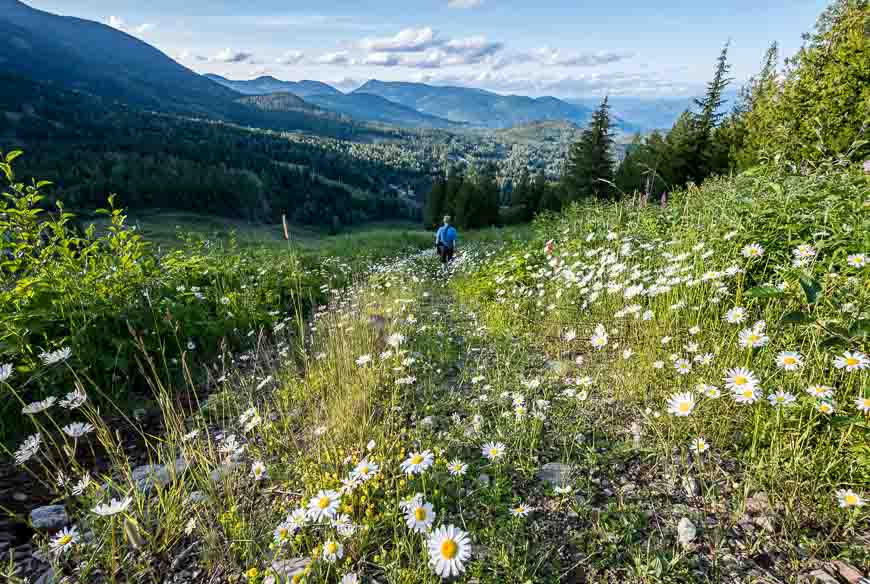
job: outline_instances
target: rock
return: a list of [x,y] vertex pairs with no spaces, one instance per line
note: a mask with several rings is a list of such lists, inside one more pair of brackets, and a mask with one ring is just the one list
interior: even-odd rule
[[753,518],[753,524],[758,527],[769,533],[774,533],[775,529],[774,526],[773,517],[769,515],[765,515]]
[[163,487],[169,484],[179,476],[186,472],[189,465],[185,459],[179,458],[171,465],[143,465],[132,470],[132,478],[137,490],[144,493],[148,493],[157,485]]
[[696,537],[697,535],[697,530],[694,524],[686,516],[680,519],[677,528],[678,542],[684,546],[689,546]]
[[207,495],[201,491],[194,491],[189,494],[188,499],[189,502],[194,504],[203,502],[207,499]]
[[33,528],[38,529],[51,531],[60,529],[69,523],[69,518],[63,505],[50,505],[36,508],[31,511],[30,516],[30,521]]
[[863,574],[850,564],[840,560],[832,562],[833,566],[846,581],[850,584],[862,584]]
[[490,483],[490,477],[486,474],[483,473],[478,476],[477,480],[480,484],[484,486],[488,486]]
[[807,584],[839,584],[838,580],[826,571],[821,569],[817,569],[805,575],[800,576],[798,581]]
[[311,558],[300,557],[287,560],[278,560],[272,561],[271,567],[278,575],[290,577],[306,568],[311,562]]
[[693,477],[687,476],[683,478],[683,486],[686,493],[689,498],[693,498],[699,496],[701,493],[700,487],[697,482]]
[[23,493],[17,492],[12,495],[12,499],[17,502],[25,502],[28,500],[28,496]]
[[745,506],[747,512],[757,515],[767,514],[771,511],[771,507],[767,493],[763,492],[756,493],[746,500]]
[[542,466],[537,473],[539,480],[550,483],[554,487],[562,486],[566,485],[569,481],[572,470],[570,465],[559,463],[549,463]]
[[33,584],[55,584],[56,580],[54,574],[53,568],[50,568],[40,576]]

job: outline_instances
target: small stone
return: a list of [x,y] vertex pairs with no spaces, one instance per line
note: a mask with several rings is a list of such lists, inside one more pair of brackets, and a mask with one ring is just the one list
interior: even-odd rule
[[684,546],[688,546],[697,537],[697,530],[694,524],[686,516],[680,519],[677,527],[678,541]]
[[771,511],[771,507],[767,493],[763,492],[756,493],[746,500],[746,511],[752,514],[760,515],[769,513]]
[[487,474],[483,473],[478,476],[477,480],[480,484],[484,486],[488,486],[490,483],[490,478]]
[[311,562],[311,558],[300,557],[286,560],[276,560],[272,562],[272,569],[280,575],[289,577],[305,569]]
[[31,511],[30,516],[30,521],[33,528],[38,529],[51,531],[60,529],[69,523],[69,518],[63,505],[50,505],[36,508]]
[[806,575],[799,577],[799,581],[808,584],[839,584],[838,580],[826,571],[821,569],[817,569]]
[[683,486],[686,493],[689,498],[693,498],[699,496],[701,492],[700,487],[697,481],[692,477],[688,476],[683,478]]
[[550,483],[553,487],[563,486],[569,483],[570,476],[572,471],[572,466],[560,463],[549,463],[542,466],[537,473],[539,480]]
[[12,499],[17,502],[25,502],[28,500],[28,496],[23,493],[17,492],[12,495]]
[[861,581],[864,577],[862,573],[856,568],[850,564],[841,560],[832,562],[833,566],[845,580],[851,584],[861,584]]

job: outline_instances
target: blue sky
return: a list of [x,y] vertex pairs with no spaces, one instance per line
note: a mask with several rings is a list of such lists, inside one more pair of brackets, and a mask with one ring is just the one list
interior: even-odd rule
[[768,43],[778,40],[785,55],[793,54],[800,46],[800,34],[811,29],[826,0],[664,0],[657,2],[646,0],[320,0],[23,0],[35,8],[105,22],[145,40],[199,73],[213,72],[232,78],[252,78],[265,73],[286,80],[317,79],[350,89],[370,78],[475,86],[503,93],[566,97],[612,95],[685,95],[697,92],[710,76],[722,43],[731,38],[732,75],[740,82],[756,71]]

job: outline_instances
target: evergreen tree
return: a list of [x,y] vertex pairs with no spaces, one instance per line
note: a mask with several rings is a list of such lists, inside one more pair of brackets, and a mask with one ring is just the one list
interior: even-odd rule
[[511,198],[511,205],[514,210],[514,216],[517,221],[528,221],[532,219],[538,208],[538,201],[535,197],[535,191],[531,181],[527,170],[524,168],[514,188]]
[[447,214],[447,182],[442,176],[435,179],[426,201],[426,205],[424,211],[424,225],[427,229],[440,224],[444,215]]
[[536,176],[533,185],[534,196],[538,203],[538,212],[551,211],[556,212],[560,211],[563,205],[563,201],[561,197],[561,189],[554,185],[551,185],[547,182],[545,174],[541,171]]
[[612,187],[602,180],[612,181],[614,170],[612,125],[607,96],[593,115],[589,126],[570,150],[563,178],[563,191],[566,200],[576,200],[598,195],[606,197],[612,193]]

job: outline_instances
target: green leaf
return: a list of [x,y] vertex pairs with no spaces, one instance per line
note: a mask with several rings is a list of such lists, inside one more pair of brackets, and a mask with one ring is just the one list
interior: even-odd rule
[[10,151],[6,156],[6,164],[10,163],[23,154],[24,153],[20,150]]
[[779,298],[785,296],[784,292],[778,288],[770,286],[757,286],[746,291],[745,295],[750,298]]
[[842,349],[847,347],[845,340],[840,337],[828,337],[819,344],[819,349]]
[[800,275],[799,280],[800,284],[806,296],[808,304],[814,304],[817,300],[822,291],[822,289],[818,282],[805,275]]
[[800,311],[793,311],[783,315],[780,320],[780,324],[804,324],[808,323],[812,320],[809,315]]

